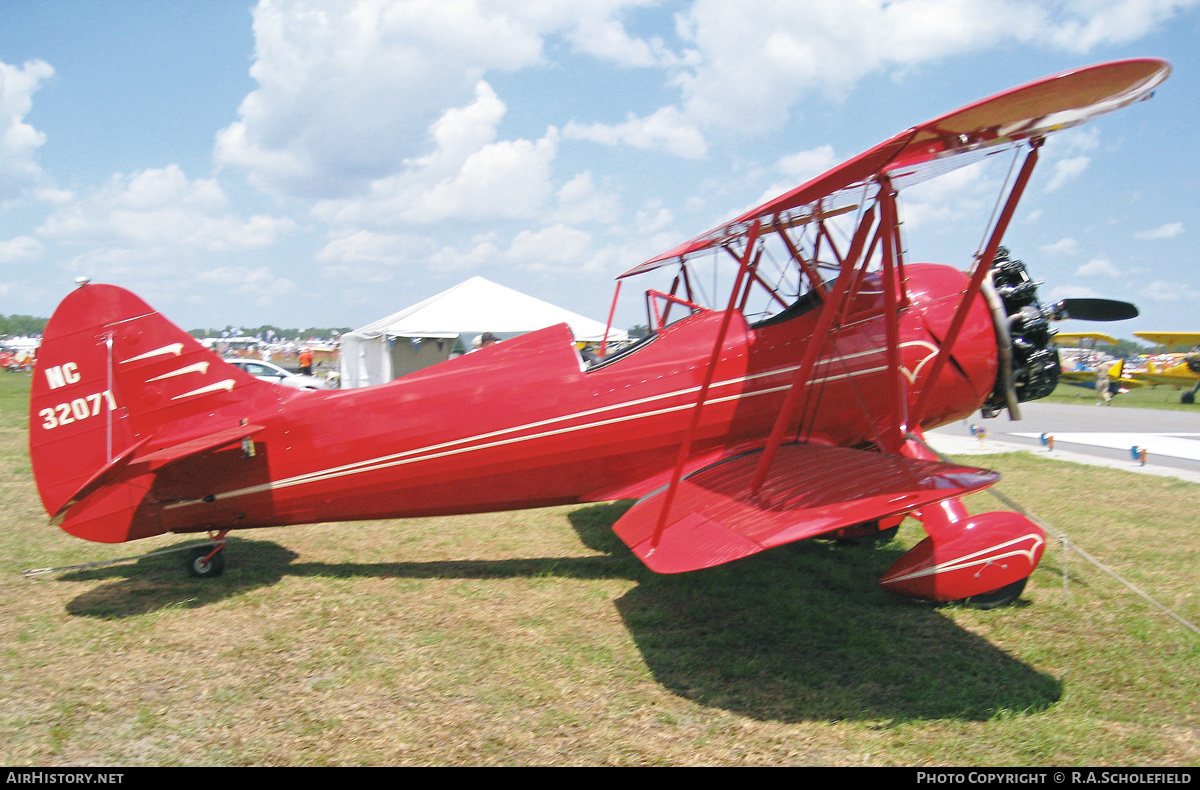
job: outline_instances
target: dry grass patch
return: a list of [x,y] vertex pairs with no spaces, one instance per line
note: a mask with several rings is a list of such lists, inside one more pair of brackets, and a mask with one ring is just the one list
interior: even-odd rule
[[[18,574],[25,567],[81,563],[187,543],[171,536],[116,547],[83,543],[45,524],[29,474],[21,421],[0,415],[0,530],[0,763],[22,765],[1194,765],[1199,761],[1200,641],[1079,561],[1070,560],[1070,598],[1062,597],[1062,556],[1053,544],[1020,605],[992,612],[893,599],[874,581],[921,533],[910,523],[894,545],[862,550],[809,541],[694,575],[658,576],[647,571],[610,532],[624,504],[591,505],[479,516],[311,526],[234,534],[225,576],[206,582],[186,577],[176,556],[28,580]],[[1192,622],[1200,619],[1194,511],[1200,487],[1018,455],[993,458],[1008,491]]]

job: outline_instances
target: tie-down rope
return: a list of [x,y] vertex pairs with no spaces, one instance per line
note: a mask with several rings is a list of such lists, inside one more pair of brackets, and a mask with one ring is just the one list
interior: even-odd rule
[[[987,489],[990,494],[1008,507],[1030,519],[1059,540],[1063,548],[1064,564],[1063,583],[1065,596],[1067,591],[1068,577],[1066,559],[1071,549],[1094,566],[1200,637],[1200,628],[1162,604],[1107,566],[1095,557],[1070,540],[1066,534],[1029,511],[993,486]],[[909,432],[906,437],[916,442],[946,463],[954,463],[949,457],[931,447],[923,438]]]

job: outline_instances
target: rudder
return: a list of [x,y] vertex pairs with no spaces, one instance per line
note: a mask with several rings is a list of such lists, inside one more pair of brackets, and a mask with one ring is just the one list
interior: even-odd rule
[[249,392],[263,392],[263,383],[223,361],[127,290],[115,286],[90,284],[79,287],[65,298],[47,324],[33,376],[30,407],[30,454],[37,487],[46,511],[69,533],[98,542],[121,542],[164,532],[154,517],[146,514],[143,501],[153,482],[153,474],[133,463],[138,455],[158,449],[192,433],[211,431],[224,407],[242,404]]

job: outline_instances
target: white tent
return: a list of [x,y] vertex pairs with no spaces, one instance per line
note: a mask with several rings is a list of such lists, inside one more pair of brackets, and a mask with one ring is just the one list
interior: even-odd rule
[[[600,342],[606,333],[604,324],[503,286],[477,276],[412,306],[341,336],[341,387],[350,388],[380,384],[448,358],[461,335],[468,346],[473,337],[484,332],[511,336],[562,323],[568,323],[577,342]],[[608,342],[628,341],[627,332],[613,329],[608,332]]]

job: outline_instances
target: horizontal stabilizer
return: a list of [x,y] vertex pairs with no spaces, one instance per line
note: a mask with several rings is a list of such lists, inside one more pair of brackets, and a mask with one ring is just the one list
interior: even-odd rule
[[154,467],[161,467],[169,463],[203,452],[219,448],[252,436],[262,430],[262,426],[252,425],[244,425],[218,431],[160,449],[144,455],[137,455],[130,464],[148,464]]
[[74,506],[103,485],[107,485],[119,477],[127,467],[133,467],[157,469],[175,461],[210,450],[217,449],[249,437],[262,430],[262,426],[243,425],[205,435],[147,453],[140,452],[150,441],[152,437],[144,438],[125,450],[92,475],[67,501],[52,514],[52,520],[58,522]]
[[912,511],[951,497],[963,496],[993,484],[1000,476],[988,470],[912,459],[875,452],[806,444],[780,446],[767,479],[756,494],[749,489],[762,452],[749,453],[705,468],[681,479],[662,532],[655,539],[666,491],[662,489],[637,502],[614,526],[614,531],[650,569],[660,573],[685,572],[722,564],[772,547],[824,534],[845,527]]
[[140,441],[126,449],[98,470],[80,486],[78,490],[63,503],[55,512],[51,513],[52,521],[56,521],[70,508],[98,488],[116,476],[117,472],[127,467],[137,451],[147,443],[148,438]]

